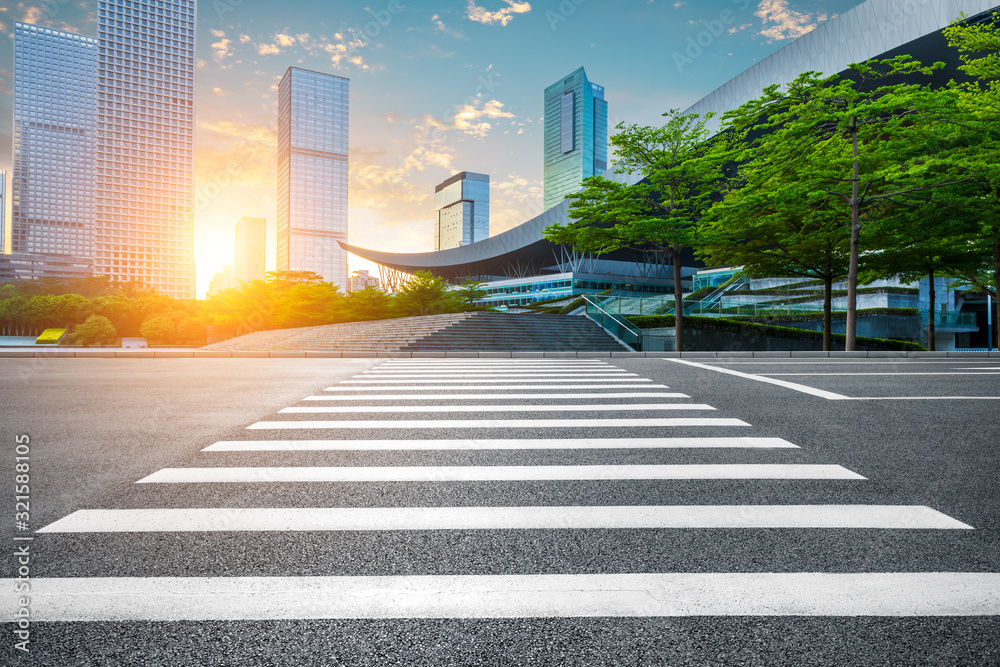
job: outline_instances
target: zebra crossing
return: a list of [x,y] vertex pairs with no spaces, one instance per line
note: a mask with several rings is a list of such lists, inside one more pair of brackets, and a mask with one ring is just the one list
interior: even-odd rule
[[[729,479],[751,484],[802,480],[825,484],[866,484],[865,476],[834,461],[820,463],[772,462],[774,455],[796,456],[803,448],[782,438],[748,435],[755,426],[727,416],[641,417],[655,411],[695,415],[719,411],[683,393],[600,360],[392,359],[279,411],[275,419],[248,424],[246,439],[219,441],[204,448],[198,463],[216,456],[260,456],[258,465],[213,465],[162,469],[134,482],[145,498],[170,497],[171,489],[224,489],[236,497],[253,490],[253,505],[128,507],[78,510],[38,530],[45,536],[169,535],[244,534],[280,535],[293,549],[296,540],[342,532],[377,534],[420,531],[755,530],[969,531],[975,528],[926,505],[830,504],[784,504],[511,504],[499,490],[514,484],[644,483],[706,485]],[[51,577],[32,581],[35,621],[173,621],[315,619],[659,617],[668,616],[963,616],[1000,614],[1000,574],[967,572],[596,572],[429,574],[239,576]],[[268,489],[311,488],[339,484],[401,484],[433,489],[475,484],[492,504],[444,506],[267,506]],[[376,452],[382,457],[476,455],[516,457],[504,465],[342,465],[341,455]],[[631,450],[644,452],[743,453],[753,462],[621,463],[614,455]],[[517,455],[550,452],[589,460],[554,464],[518,463]],[[331,457],[327,465],[300,465],[294,456]],[[291,431],[304,433],[304,439],[262,439]],[[450,412],[483,415],[468,419],[442,418]]]

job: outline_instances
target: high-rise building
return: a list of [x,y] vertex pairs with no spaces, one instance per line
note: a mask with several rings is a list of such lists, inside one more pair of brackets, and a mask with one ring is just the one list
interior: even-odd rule
[[355,270],[350,277],[348,285],[348,292],[354,292],[363,291],[370,287],[378,289],[379,285],[379,279],[370,275],[368,270]]
[[226,289],[234,288],[239,286],[239,282],[234,273],[234,267],[231,265],[225,265],[223,271],[215,274],[210,283],[210,286],[206,296],[211,297]]
[[193,215],[195,24],[195,0],[98,0],[97,131],[96,200],[94,240],[96,272],[123,281],[138,281],[176,298],[194,298]]
[[265,278],[266,250],[266,222],[264,218],[243,217],[237,224],[235,230],[235,269],[234,273],[236,280],[243,282]]
[[6,226],[7,216],[6,211],[8,202],[7,189],[7,170],[0,170],[0,253],[6,252]]
[[608,110],[603,87],[589,81],[583,67],[545,89],[544,176],[543,186],[544,208],[548,210],[563,200],[567,194],[580,191],[583,178],[602,174],[607,170]]
[[287,70],[279,85],[278,150],[278,169],[277,270],[314,271],[327,281],[343,288],[347,286],[347,254],[337,242],[347,240],[349,79],[292,67]]
[[93,257],[96,109],[97,39],[79,34],[15,21],[14,30],[14,100],[11,249],[13,253],[41,253]]
[[458,247],[481,241],[489,237],[489,175],[461,171],[435,187],[435,251]]

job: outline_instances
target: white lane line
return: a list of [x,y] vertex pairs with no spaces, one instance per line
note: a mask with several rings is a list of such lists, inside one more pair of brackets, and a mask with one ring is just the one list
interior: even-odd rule
[[768,376],[772,377],[783,376],[912,376],[945,375],[980,376],[985,375],[998,375],[1000,372],[985,372],[981,373],[973,372],[952,372],[942,371],[940,372],[862,372],[852,373],[842,372],[838,373],[834,372],[826,373],[772,373],[760,374],[760,376]]
[[848,397],[842,400],[862,401],[871,400],[1000,400],[1000,396],[974,397],[976,396],[946,396],[928,397],[924,396],[910,397]]
[[709,506],[571,506],[501,507],[278,508],[216,508],[79,510],[41,529],[39,533],[275,531],[486,530],[592,529],[779,528],[970,530],[971,526],[924,506],[834,505],[713,505]]
[[683,464],[679,465],[568,465],[546,466],[428,466],[330,467],[246,467],[164,468],[135,483],[244,483],[267,482],[353,482],[546,481],[647,480],[709,480],[754,479],[865,480],[863,476],[838,465],[810,464]]
[[478,450],[617,449],[702,448],[799,449],[799,447],[781,438],[753,437],[732,437],[728,438],[660,438],[554,439],[412,440],[279,440],[257,441],[220,441],[206,447],[202,452],[259,451],[333,451],[374,450]]
[[751,426],[739,419],[725,418],[634,418],[630,419],[533,419],[425,420],[357,420],[327,421],[323,420],[267,421],[258,422],[247,427],[248,430],[321,429],[425,429],[540,428],[621,428],[707,426]]
[[[925,616],[988,616],[1000,614],[1000,573],[981,572],[859,573],[672,573],[385,576],[31,578],[32,620],[36,622],[177,621],[228,621],[314,619],[461,618],[572,618],[726,616],[914,617]],[[0,615],[13,619],[18,608],[16,595],[0,595]],[[0,580],[5,590],[13,590],[17,579]]]
[[677,363],[761,382],[776,385],[803,393],[831,400],[842,400],[848,397],[843,395],[814,388],[799,384],[774,379],[760,375],[749,374],[725,368],[721,368],[693,362],[681,359],[675,359],[669,358],[664,360],[667,361]]
[[550,404],[516,405],[441,405],[419,406],[407,405],[401,406],[324,406],[289,407],[278,411],[282,414],[328,413],[352,414],[369,413],[464,413],[487,412],[572,412],[651,411],[688,410],[713,411],[717,409],[706,404],[663,403],[653,404],[627,404],[618,404],[554,405]]
[[605,393],[554,393],[488,394],[402,394],[380,395],[357,395],[339,396],[325,395],[304,397],[303,401],[329,401],[382,400],[390,401],[405,400],[462,400],[519,399],[597,399],[608,398],[612,399],[633,398],[691,398],[684,393],[666,392],[661,393],[651,392],[607,392]]
[[[374,378],[345,380],[341,383],[364,384],[382,383],[399,384],[415,383],[420,384],[431,384],[480,383],[487,384],[494,383],[498,384],[505,383],[550,383],[562,378],[533,378],[521,376],[506,376],[511,379],[500,378],[486,379],[459,378],[449,379],[390,379]],[[579,382],[583,381],[598,382],[631,382],[635,383],[652,382],[648,379],[636,377],[611,377],[589,378],[585,376],[564,377],[567,382]]]
[[[549,385],[539,384],[541,385],[470,386],[425,387],[421,386],[387,386],[357,387],[333,386],[323,390],[328,392],[343,391],[439,391],[445,389],[451,391],[479,391],[488,390],[492,391],[561,390],[625,389],[668,389],[668,385],[658,384],[557,384]],[[508,396],[508,394],[500,394],[497,396]]]
[[801,360],[793,361],[786,357],[781,358],[773,358],[769,360],[742,361],[721,359],[707,359],[704,363],[713,363],[727,365],[817,365],[825,364],[840,365],[863,365],[867,364],[912,365],[983,363],[996,363],[988,359],[961,359],[953,358],[946,360],[926,360],[918,358],[908,358],[902,357],[898,358],[878,359],[870,358],[831,360],[820,358],[813,360]]

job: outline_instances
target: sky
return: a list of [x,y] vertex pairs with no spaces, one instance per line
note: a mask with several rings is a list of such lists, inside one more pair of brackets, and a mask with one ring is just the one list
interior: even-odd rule
[[[357,246],[397,252],[433,251],[433,186],[465,169],[491,175],[491,236],[511,228],[542,212],[543,89],[583,65],[591,81],[605,87],[611,134],[616,124],[659,125],[663,111],[686,108],[732,78],[825,21],[861,3],[856,0],[456,0],[448,2],[405,2],[374,0],[367,4],[326,0],[200,0],[198,9],[197,38],[194,224],[197,295],[203,299],[213,275],[234,259],[234,226],[242,216],[267,218],[267,270],[274,270],[276,211],[276,151],[277,86],[287,67],[294,66],[350,78],[349,242]],[[11,169],[13,22],[19,20],[96,36],[96,0],[0,0],[0,169]],[[373,264],[352,255],[349,268],[377,271]]]

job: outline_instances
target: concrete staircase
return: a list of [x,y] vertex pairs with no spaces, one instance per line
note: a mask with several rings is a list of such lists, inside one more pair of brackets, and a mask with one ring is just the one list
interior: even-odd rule
[[257,332],[207,346],[207,350],[272,351],[574,351],[621,351],[625,349],[597,325],[583,316],[531,315],[475,312],[414,317]]

